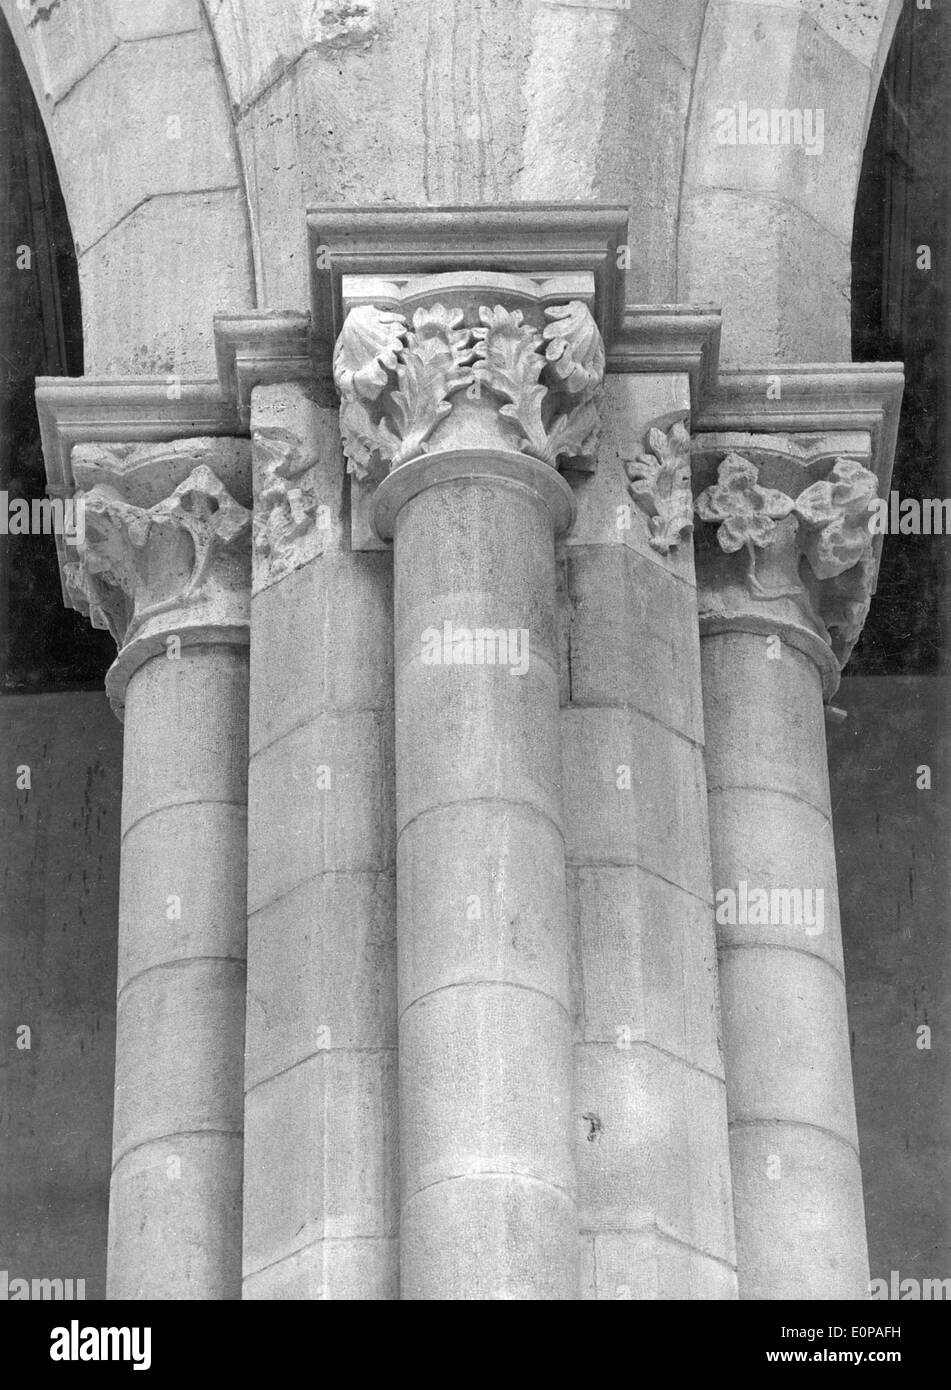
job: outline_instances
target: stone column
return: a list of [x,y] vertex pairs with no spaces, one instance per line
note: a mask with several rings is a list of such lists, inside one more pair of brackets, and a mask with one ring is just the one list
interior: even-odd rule
[[[313,383],[288,381],[252,386],[250,415],[255,493],[250,735],[244,1284],[245,1299],[398,1299],[398,1164],[396,1044],[395,837],[393,807],[392,563],[389,554],[352,552],[336,396]],[[275,322],[262,319],[254,340],[273,364]]]
[[861,1299],[868,1295],[868,1263],[852,1079],[823,713],[867,610],[875,566],[868,505],[878,488],[866,438],[735,435],[698,443],[699,595],[708,784],[740,1295],[744,1299]]
[[385,303],[351,308],[338,344],[334,372],[343,397],[341,420],[350,466],[361,472],[390,465],[375,494],[375,526],[394,542],[398,977],[401,1162],[401,1296],[405,1299],[572,1299],[578,1296],[577,1217],[572,1135],[572,1071],[555,608],[555,541],[574,516],[572,492],[555,467],[559,455],[582,455],[593,448],[603,361],[599,332],[583,301],[556,302],[523,277],[481,275],[414,280],[404,315],[395,284]]
[[109,1225],[108,1296],[112,1299],[238,1299],[240,1295],[243,1056],[244,1033],[248,606],[250,582],[250,472],[247,442],[231,439],[182,439],[171,444],[81,445],[73,449],[72,470],[84,510],[85,535],[64,574],[69,597],[117,640],[119,653],[107,676],[107,693],[125,722],[113,1170]]
[[565,551],[563,695],[562,725],[570,908],[576,955],[574,978],[577,1158],[584,1299],[735,1299],[736,1280],[725,1085],[720,1047],[712,885],[703,766],[703,722],[693,554],[689,435],[685,426],[692,395],[688,374],[661,370],[673,341],[692,331],[695,354],[719,324],[670,311],[645,323],[635,314],[611,354],[597,472],[577,480],[578,518]]

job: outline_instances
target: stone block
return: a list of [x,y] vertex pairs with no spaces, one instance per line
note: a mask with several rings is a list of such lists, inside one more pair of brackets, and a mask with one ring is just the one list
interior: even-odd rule
[[705,637],[701,644],[707,738],[705,761],[710,791],[733,788],[779,790],[805,802],[823,816],[830,815],[824,711],[819,673],[813,661],[785,642],[771,644],[768,637],[737,632]]
[[401,1222],[401,1299],[405,1301],[576,1301],[578,1294],[578,1246],[575,1207],[569,1193],[518,1175],[489,1174],[435,1184],[414,1195],[404,1206]]
[[841,976],[818,958],[791,950],[747,947],[721,951],[720,966],[723,1023],[731,1125],[756,1121],[793,1122],[822,1129],[857,1145],[857,1140],[844,984]]
[[389,1051],[325,1051],[254,1087],[246,1096],[245,1131],[244,1269],[247,1276],[305,1250],[319,1240],[395,1236],[397,1219],[398,1138],[396,1128],[394,1057]]
[[246,1277],[242,1294],[245,1300],[340,1301],[399,1300],[399,1257],[398,1242],[395,1238],[365,1237],[351,1240],[342,1239],[322,1240]]
[[791,202],[745,191],[688,187],[682,193],[678,254],[680,298],[686,302],[715,302],[723,306],[722,366],[758,363],[838,362],[851,360],[850,242],[825,228]]
[[123,835],[148,813],[180,804],[221,802],[243,805],[246,799],[247,757],[247,649],[183,646],[179,659],[155,658],[136,670],[127,689],[123,774]]
[[793,1125],[774,1124],[731,1127],[731,1150],[736,1212],[736,1233],[739,1262],[739,1290],[741,1299],[867,1300],[869,1275],[861,1176],[857,1152],[833,1135]]
[[244,961],[246,930],[246,813],[243,807],[226,803],[173,805],[137,821],[123,841],[119,916],[118,989],[143,971],[158,966],[181,963],[197,956]]
[[241,1296],[241,1134],[205,1134],[178,1135],[169,1139],[147,1143],[129,1152],[117,1165],[113,1178],[109,1225],[108,1296],[109,1300],[238,1300]]
[[631,706],[699,744],[704,738],[696,600],[693,589],[626,546],[568,547],[566,560],[568,583],[568,634],[570,701],[573,705]]
[[113,1149],[115,1161],[146,1141],[199,1131],[242,1131],[245,969],[242,961],[188,960],[151,970],[129,982],[117,1002],[115,1104]]
[[322,715],[256,753],[249,770],[249,824],[248,909],[252,913],[309,879],[327,871],[382,871],[393,865],[395,850],[392,798],[388,784],[393,764],[393,729],[390,715],[365,712]]
[[485,1175],[516,1175],[573,1195],[575,1182],[570,1117],[565,1108],[572,1091],[570,1029],[563,1007],[535,991],[509,985],[475,984],[442,989],[412,1004],[400,1019],[401,1182],[404,1202],[422,1190],[457,1178],[462,1187],[482,1181]]
[[475,802],[449,807],[411,822],[400,836],[397,858],[399,893],[399,983],[401,1012],[419,998],[450,985],[492,982],[539,990],[568,1008],[563,839],[557,828],[528,808]]
[[[78,257],[84,309],[84,364],[88,375],[167,375],[171,391],[181,377],[215,375],[214,313],[234,312],[250,307],[255,300],[246,214],[239,187],[154,196],[139,206]],[[130,285],[135,285],[134,313],[130,310]]]
[[[771,949],[786,948],[814,955],[842,974],[843,966],[835,851],[831,821],[809,806],[793,800],[783,791],[764,791],[737,788],[710,793],[711,831],[718,941],[723,949],[759,944]],[[766,923],[758,923],[757,891],[764,907],[763,891],[770,893]]]
[[737,1274],[734,1266],[671,1240],[656,1230],[605,1233],[585,1234],[582,1241],[582,1298],[586,1301],[680,1301],[689,1300],[734,1301],[737,1297]]
[[251,915],[248,925],[248,973],[246,1081],[248,1088],[322,1050],[355,1048],[382,1049],[396,1045],[396,922],[395,889],[392,873],[330,873],[308,880]]
[[707,835],[705,789],[699,748],[634,710],[567,707],[561,713],[566,849],[568,861],[574,864],[638,865],[709,903],[711,896],[711,876]]
[[723,1082],[643,1044],[626,1051],[611,1045],[587,1044],[576,1047],[576,1156],[579,1184],[579,1216],[581,1231],[634,1231],[654,1227],[674,1240],[730,1264],[734,1257],[730,1174],[726,1138],[726,1108]]
[[252,753],[279,738],[304,721],[322,712],[387,710],[393,705],[392,562],[390,554],[323,555],[252,598],[253,640],[251,658],[252,700],[250,738]]
[[532,656],[529,643],[527,671],[521,675],[503,665],[425,665],[418,659],[396,671],[396,720],[400,735],[397,748],[397,823],[402,829],[419,815],[462,801],[478,800],[529,806],[558,825],[561,819],[561,768],[558,749],[558,681],[550,666]]
[[601,866],[576,870],[575,927],[579,957],[578,1040],[602,1043],[626,1052],[642,1041],[719,1077],[722,1073],[719,1032],[716,953],[710,908],[695,897],[638,868]]
[[[234,187],[240,184],[229,111],[220,94],[213,50],[204,32],[179,34],[145,44],[119,43],[59,104],[55,118],[60,150],[60,176],[66,189],[75,240],[82,253],[135,208],[155,195]],[[207,274],[207,247],[192,241],[191,250]],[[83,196],[69,196],[74,187]],[[209,91],[219,99],[209,102]]]

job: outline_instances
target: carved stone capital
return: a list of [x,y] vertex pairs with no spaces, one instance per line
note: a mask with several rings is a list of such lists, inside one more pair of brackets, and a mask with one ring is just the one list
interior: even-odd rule
[[462,449],[521,453],[554,467],[570,459],[574,467],[593,469],[600,419],[598,410],[605,360],[601,335],[585,298],[572,296],[572,289],[585,291],[584,277],[529,277],[483,273],[415,277],[402,284],[375,282],[370,301],[351,305],[334,353],[334,379],[341,396],[341,432],[349,469],[359,479],[382,475],[428,453]]
[[116,710],[121,709],[128,680],[135,669],[151,656],[167,650],[167,639],[177,637],[182,647],[203,642],[246,642],[249,610],[251,517],[249,451],[246,441],[230,439],[185,439],[166,444],[78,444],[72,451],[72,471],[82,518],[78,541],[64,568],[64,581],[71,604],[88,615],[94,626],[110,630],[120,651],[107,676],[106,688]]
[[[827,697],[833,693],[868,612],[876,570],[871,503],[879,491],[876,475],[866,465],[870,445],[859,437],[823,440],[748,436],[746,454],[733,447],[716,464],[716,476],[696,497],[698,598],[702,631],[744,630],[777,635],[809,654],[820,668]],[[698,474],[710,476],[710,440],[698,445],[706,456]],[[835,453],[836,444],[853,449],[852,455]]]

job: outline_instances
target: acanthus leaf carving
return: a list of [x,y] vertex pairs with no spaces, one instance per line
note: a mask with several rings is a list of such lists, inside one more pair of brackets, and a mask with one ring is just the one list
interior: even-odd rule
[[334,380],[341,394],[340,428],[348,469],[359,478],[365,478],[379,459],[390,462],[400,446],[400,441],[378,410],[371,412],[369,403],[376,403],[398,368],[397,357],[408,331],[405,318],[401,314],[372,305],[360,305],[348,312],[335,348],[333,366]]
[[388,383],[389,373],[396,370],[396,359],[407,333],[407,323],[402,314],[372,305],[361,305],[349,310],[334,351],[333,369],[335,382],[344,396],[355,394],[367,400],[376,400]]
[[478,383],[506,399],[499,412],[504,418],[512,420],[522,431],[520,448],[547,462],[548,436],[542,417],[542,404],[548,393],[540,379],[545,363],[538,351],[543,339],[534,327],[524,323],[522,312],[497,305],[479,307],[481,326],[474,330],[476,359],[474,374]]
[[544,308],[549,321],[542,329],[527,321],[522,309],[501,304],[474,306],[467,310],[437,302],[416,309],[410,327],[400,314],[366,305],[351,309],[335,350],[334,377],[341,394],[340,426],[349,470],[363,480],[383,462],[396,469],[427,451],[438,426],[453,409],[453,397],[465,387],[471,399],[480,400],[483,388],[502,401],[497,414],[517,428],[515,447],[555,467],[562,457],[594,458],[600,424],[598,405],[604,369],[604,350],[600,334],[588,307],[578,300]]
[[579,301],[572,301],[566,304],[547,307],[544,314],[552,321],[543,329],[543,339],[546,345],[545,355],[548,366],[547,376],[553,386],[572,395],[583,393],[589,399],[600,390],[604,375],[605,359],[602,340],[596,324],[587,306]]
[[398,386],[392,397],[398,428],[399,444],[392,456],[392,467],[398,467],[425,452],[427,441],[438,423],[451,409],[450,395],[473,383],[471,333],[463,324],[462,310],[451,310],[438,303],[428,307],[418,308],[413,315],[412,326],[396,367]]
[[636,460],[624,462],[629,482],[628,490],[633,499],[649,517],[649,545],[664,556],[693,530],[693,504],[690,468],[690,436],[683,423],[677,422],[668,432],[655,428],[651,429],[648,436],[649,453],[640,454]]

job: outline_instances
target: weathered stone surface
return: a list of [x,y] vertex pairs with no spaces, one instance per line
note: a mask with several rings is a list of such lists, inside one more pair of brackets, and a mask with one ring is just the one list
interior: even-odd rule
[[695,669],[699,662],[699,641],[696,631],[696,602],[693,587],[669,578],[655,565],[627,546],[567,547],[567,587],[564,662],[573,707],[632,705],[654,720],[698,743],[703,741],[703,722],[699,684],[682,678],[688,657]]
[[326,870],[381,871],[392,862],[393,810],[386,783],[386,769],[392,766],[392,716],[371,712],[323,715],[255,753],[249,773],[249,801],[254,804],[256,830],[249,849],[249,911],[253,911]]
[[574,996],[576,1041],[610,1045],[625,1053],[643,1042],[721,1078],[715,944],[708,905],[635,867],[579,867],[572,870],[569,894],[577,955]]
[[781,1123],[764,1126],[739,1127],[731,1132],[738,1249],[740,1253],[740,1297],[745,1300],[809,1299],[814,1300],[841,1299],[864,1301],[868,1296],[868,1263],[864,1235],[865,1218],[858,1156],[854,1148],[832,1135]]
[[[849,286],[851,273],[848,241],[825,229],[793,205],[745,192],[687,187],[682,195],[679,262],[681,293],[694,302],[718,301],[725,306],[722,360],[725,365],[746,362],[848,361],[850,354]],[[734,229],[743,225],[742,238]]]
[[729,1157],[723,1135],[723,1082],[643,1044],[626,1051],[610,1044],[576,1050],[577,1083],[580,1106],[575,1122],[581,1232],[630,1230],[651,1226],[698,1251],[732,1264],[733,1236]]
[[[213,314],[247,307],[253,298],[253,277],[248,249],[241,189],[227,188],[155,196],[133,210],[78,258],[84,303],[96,306],[95,312],[84,315],[85,370],[90,374],[154,374],[167,376],[170,391],[187,376],[214,372]],[[196,254],[196,248],[209,245],[218,248],[213,258]],[[134,313],[129,309],[129,284],[136,285]]]
[[[398,857],[402,929],[399,950],[399,997],[401,1014],[415,1001],[449,985],[505,984],[546,993],[566,1009],[569,1001],[566,955],[552,925],[564,907],[564,846],[559,828],[523,807],[490,801],[448,806],[440,814],[424,815],[411,822],[400,834]],[[474,864],[457,856],[458,845],[466,843],[481,845],[485,856]],[[534,868],[528,884],[510,869],[529,862]],[[432,919],[442,923],[438,935],[426,930]]]
[[[114,1172],[110,1213],[107,1297],[111,1300],[237,1300],[240,1296],[241,1189],[241,1136],[240,1132],[179,1135],[146,1143],[128,1152]],[[147,1249],[150,1258],[142,1260],[139,1251]]]
[[[184,648],[180,662],[163,659],[146,664],[135,684],[136,713],[139,723],[128,722],[125,737],[123,791],[123,836],[140,820],[159,809],[204,799],[211,803],[228,802],[244,806],[247,771],[247,755],[242,723],[247,720],[246,655],[222,648],[201,651]],[[182,755],[183,729],[191,729],[189,757]],[[196,787],[201,787],[202,797],[196,796]]]
[[467,1182],[438,1183],[412,1196],[404,1205],[400,1228],[401,1299],[405,1301],[575,1301],[580,1283],[574,1200],[568,1193],[526,1176],[489,1174]]
[[[253,599],[255,624],[268,634],[281,660],[251,658],[257,695],[251,710],[251,747],[256,750],[277,741],[299,724],[323,711],[357,712],[393,707],[392,558],[385,554],[323,555],[319,562],[286,575],[279,585],[263,589]],[[301,640],[302,624],[315,640]]]
[[363,1301],[394,1300],[399,1299],[399,1249],[396,1237],[364,1238],[317,1241],[307,1248],[249,1276],[244,1280],[243,1295],[244,1300],[289,1300],[293,1301],[338,1300]]
[[319,1052],[298,1065],[253,1087],[246,1097],[244,1260],[246,1276],[294,1258],[316,1242],[346,1242],[358,1238],[389,1244],[396,1231],[396,1170],[397,1136],[392,1051],[333,1048]]
[[[703,771],[693,746],[633,708],[565,708],[562,713],[566,845],[572,863],[605,864],[629,862],[633,862],[706,901],[710,891],[705,807],[703,801]],[[687,840],[696,850],[686,859],[680,847]],[[643,750],[651,750],[649,761]]]
[[396,902],[392,872],[333,872],[306,881],[253,914],[249,922],[246,1085],[250,1087],[323,1050],[396,1047],[395,938]]
[[245,988],[244,961],[189,959],[153,968],[129,981],[119,995],[117,1011],[117,1056],[114,1161],[148,1140],[201,1131],[230,1131],[240,1135],[242,1122],[241,1085],[244,1034],[243,1003]]
[[[229,860],[234,845],[243,843],[246,836],[246,808],[242,803],[176,804],[154,810],[133,825],[122,840],[122,856],[128,868],[124,878],[121,916],[140,925],[141,931],[121,936],[118,972],[118,989],[145,970],[188,963],[199,937],[202,956],[243,963],[245,887],[242,878],[208,877],[207,865]],[[189,855],[182,854],[182,845],[189,845]]]
[[615,1301],[702,1300],[731,1301],[737,1299],[736,1272],[732,1265],[686,1247],[658,1232],[647,1230],[627,1233],[611,1232],[582,1238],[582,1296],[587,1300]]
[[[214,56],[206,36],[197,32],[155,41],[167,49],[157,64],[153,44],[120,44],[63,99],[57,110],[57,124],[72,137],[64,142],[62,174],[67,187],[81,177],[89,187],[85,197],[71,206],[71,218],[78,249],[85,251],[134,208],[156,195],[236,187],[240,179],[227,111],[223,104],[212,114],[205,90],[215,79]],[[174,90],[167,89],[167,72],[177,73]],[[191,252],[197,257],[198,247],[192,242]]]

